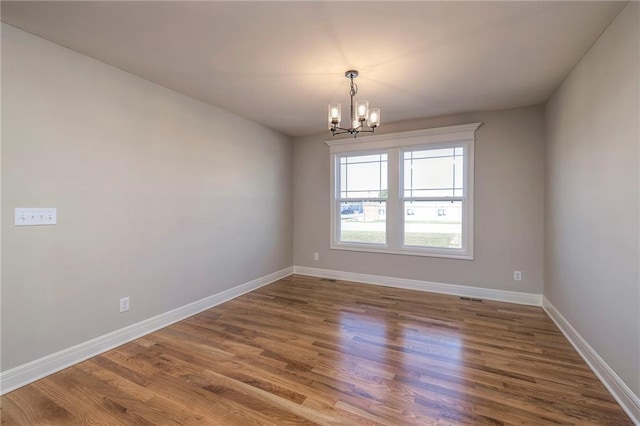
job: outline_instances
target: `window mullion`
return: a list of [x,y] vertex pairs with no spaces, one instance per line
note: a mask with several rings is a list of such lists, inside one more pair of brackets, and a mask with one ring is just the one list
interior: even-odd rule
[[400,150],[396,148],[388,150],[388,156],[387,171],[388,177],[387,186],[388,190],[387,209],[387,241],[388,247],[393,249],[400,248],[401,244],[401,234],[402,206],[400,200],[401,196],[400,192]]

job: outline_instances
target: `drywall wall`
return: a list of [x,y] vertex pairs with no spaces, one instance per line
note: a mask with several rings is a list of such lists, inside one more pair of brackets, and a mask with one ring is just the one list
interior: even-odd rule
[[640,395],[639,176],[639,101],[640,3],[630,2],[586,54],[553,95],[546,107],[547,144],[546,151],[545,267],[545,296],[636,394]]
[[[330,164],[329,149],[323,141],[330,138],[330,133],[295,139],[294,146],[294,265],[433,282],[542,294],[543,248],[544,114],[541,106],[500,111],[466,114],[382,125],[380,133],[404,131],[478,122],[483,123],[476,133],[475,156],[475,256],[473,261],[414,256],[330,250]],[[523,281],[513,282],[513,270],[523,270]],[[319,261],[313,261],[313,252],[319,252]]]
[[[2,31],[2,371],[290,266],[292,258],[292,140],[265,127],[187,97],[90,58],[3,24]],[[12,225],[15,207],[57,207],[57,226],[19,227]],[[119,314],[119,298],[130,296],[130,311]]]

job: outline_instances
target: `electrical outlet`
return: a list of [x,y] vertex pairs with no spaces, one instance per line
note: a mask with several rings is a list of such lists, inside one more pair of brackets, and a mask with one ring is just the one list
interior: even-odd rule
[[513,271],[513,277],[514,281],[522,281],[522,271]]
[[319,254],[318,252],[314,252],[313,257],[314,261],[318,261],[319,259]]
[[120,299],[120,313],[125,312],[129,310],[129,297],[125,297]]

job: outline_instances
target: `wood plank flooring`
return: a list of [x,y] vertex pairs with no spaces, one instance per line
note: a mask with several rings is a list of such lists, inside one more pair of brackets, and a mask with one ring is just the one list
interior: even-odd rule
[[463,300],[456,297],[294,275],[2,396],[2,425],[284,425],[293,424],[350,425],[628,425],[632,423],[541,308],[495,302]]

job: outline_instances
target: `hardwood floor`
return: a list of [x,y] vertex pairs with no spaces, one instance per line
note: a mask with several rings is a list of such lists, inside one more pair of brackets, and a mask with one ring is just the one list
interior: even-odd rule
[[2,425],[130,425],[284,425],[288,424],[359,425],[513,425],[632,424],[629,419],[541,308],[496,302],[463,300],[457,297],[306,277],[294,275],[2,396]]

